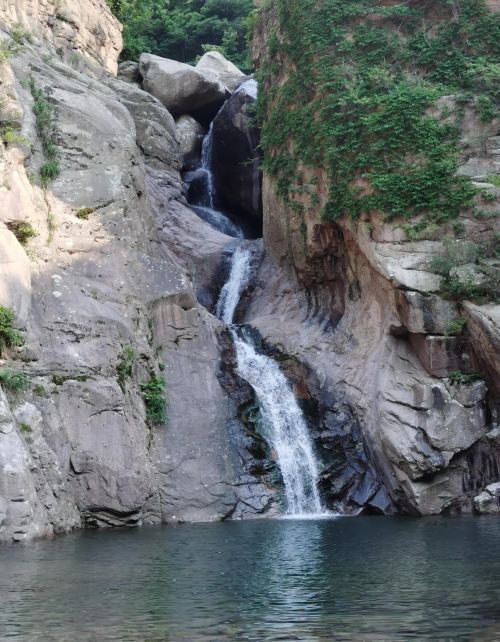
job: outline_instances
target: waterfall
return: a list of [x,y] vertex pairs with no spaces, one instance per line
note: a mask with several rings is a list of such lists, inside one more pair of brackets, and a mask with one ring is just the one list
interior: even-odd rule
[[237,238],[244,238],[243,230],[237,225],[224,213],[218,210],[214,209],[215,191],[215,186],[212,169],[213,129],[213,120],[208,131],[203,140],[202,147],[201,163],[199,167],[191,171],[185,173],[183,179],[188,191],[188,199],[191,209],[203,220],[217,230],[229,236]]
[[[286,499],[286,513],[291,516],[316,516],[324,514],[318,490],[319,472],[306,422],[289,383],[275,361],[264,355],[258,353],[251,338],[242,331],[240,337],[233,327],[231,331],[237,355],[237,373],[253,387],[259,401],[267,439],[271,447],[275,451],[283,479]],[[221,292],[217,306],[217,316],[228,324],[232,324],[235,310],[242,292],[248,283],[250,271],[250,252],[238,246],[233,254],[230,275]]]
[[229,325],[233,323],[234,314],[241,295],[248,283],[250,272],[250,252],[239,246],[232,255],[231,268],[229,277],[222,289],[217,303],[216,312],[217,317]]
[[208,205],[212,210],[214,207],[214,188],[213,175],[211,169],[211,165],[213,142],[213,125],[214,121],[211,122],[207,135],[204,137],[202,145],[201,168],[205,173],[206,177],[206,181],[208,201]]

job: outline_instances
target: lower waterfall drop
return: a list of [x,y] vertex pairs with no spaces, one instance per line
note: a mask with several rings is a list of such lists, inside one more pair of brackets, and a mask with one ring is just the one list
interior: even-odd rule
[[[235,328],[230,328],[236,350],[237,360],[237,373],[252,386],[258,398],[269,444],[276,453],[283,480],[286,499],[286,513],[290,516],[312,517],[325,515],[321,502],[318,489],[319,472],[306,422],[288,381],[274,360],[257,352],[250,336],[242,329],[239,335]],[[248,282],[250,271],[250,252],[239,246],[233,254],[229,279],[222,289],[216,311],[218,317],[230,326],[233,322],[234,313],[241,295]]]

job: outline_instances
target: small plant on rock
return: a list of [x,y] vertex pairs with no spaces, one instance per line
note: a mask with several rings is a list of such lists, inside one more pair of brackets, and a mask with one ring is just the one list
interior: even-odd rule
[[135,352],[132,346],[125,346],[120,356],[120,359],[116,368],[118,382],[122,391],[125,391],[126,380],[132,376],[133,371],[133,367],[135,359]]
[[24,373],[20,372],[15,372],[8,370],[0,370],[0,384],[6,391],[11,392],[22,392],[28,390],[30,386],[30,383],[28,378]]
[[146,416],[148,421],[152,424],[164,424],[167,420],[167,401],[165,393],[165,379],[161,377],[152,376],[148,381],[141,384],[140,387],[145,405],[146,409]]
[[94,211],[94,209],[87,207],[83,208],[80,208],[76,213],[76,217],[82,220],[88,220],[90,216]]
[[0,307],[0,356],[3,356],[4,352],[7,348],[14,347],[22,345],[23,341],[21,334],[12,327],[15,319],[15,314],[11,309],[1,306]]
[[464,385],[472,383],[481,379],[480,375],[476,373],[472,374],[465,374],[458,370],[454,370],[449,373],[448,377],[451,383],[457,384]]
[[449,323],[445,333],[446,336],[459,335],[466,329],[467,323],[466,319],[461,317],[454,320]]
[[57,158],[56,130],[54,114],[54,110],[48,99],[48,94],[36,85],[34,79],[30,78],[29,85],[33,100],[33,111],[35,115],[38,135],[41,141],[42,149],[46,162],[41,166],[39,172],[43,188],[47,187],[48,183],[56,178],[60,172],[60,167]]
[[53,180],[58,176],[60,172],[60,168],[59,164],[57,160],[49,160],[41,166],[39,172],[41,180],[42,186],[45,187]]
[[21,24],[17,23],[10,27],[10,34],[12,39],[15,44],[20,45],[33,42],[33,38],[30,32],[25,29]]
[[7,226],[14,234],[21,245],[26,246],[26,245],[30,239],[36,237],[37,233],[31,224],[27,222],[23,221],[15,221],[7,224]]

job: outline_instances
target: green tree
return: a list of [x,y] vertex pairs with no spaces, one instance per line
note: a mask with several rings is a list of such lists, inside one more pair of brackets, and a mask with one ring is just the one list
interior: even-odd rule
[[124,49],[121,58],[137,60],[141,53],[147,52],[193,64],[203,52],[215,48],[246,72],[250,69],[247,37],[248,25],[248,17],[253,7],[253,0],[108,0],[111,9],[124,25]]

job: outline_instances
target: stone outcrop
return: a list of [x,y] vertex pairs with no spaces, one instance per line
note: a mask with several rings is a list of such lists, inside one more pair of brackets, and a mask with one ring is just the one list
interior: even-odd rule
[[149,54],[142,54],[139,63],[139,71],[143,81],[143,88],[157,98],[170,112],[175,117],[185,114],[193,115],[202,110],[217,110],[222,104],[225,98],[225,87],[217,74],[199,70],[187,64]]
[[240,213],[240,218],[259,228],[262,220],[262,175],[260,169],[260,158],[258,150],[258,132],[251,122],[252,117],[248,108],[256,102],[256,88],[255,81],[247,81],[230,97],[213,122],[212,164],[217,195],[226,208]]
[[[9,113],[16,114],[17,142],[1,143],[0,240],[0,304],[13,308],[25,344],[4,357],[0,370],[22,373],[30,385],[24,391],[0,393],[0,540],[22,539],[62,532],[78,527],[153,524],[168,521],[221,519],[227,515],[260,514],[268,507],[257,499],[264,491],[240,468],[238,452],[226,431],[234,413],[218,380],[221,325],[197,303],[197,292],[214,301],[213,282],[225,247],[232,239],[214,230],[186,206],[179,174],[181,159],[174,118],[157,99],[132,84],[101,73],[89,77],[46,53],[50,42],[27,44],[2,70],[8,80]],[[30,77],[52,107],[59,174],[44,190],[37,174],[44,160],[33,111]],[[140,384],[163,375],[168,399],[168,426],[148,422]],[[7,226],[16,220],[28,224],[35,235],[21,245]]]
[[484,491],[474,498],[474,507],[479,514],[500,514],[500,482],[492,484],[486,487]]
[[73,63],[80,56],[112,73],[117,73],[117,60],[122,48],[121,25],[113,15],[105,0],[87,0],[80,2],[69,0],[5,0],[0,7],[0,24],[7,29],[13,24],[20,25],[34,38],[48,48],[48,52],[55,52],[69,62]]
[[203,140],[206,133],[205,128],[192,117],[188,115],[184,115],[176,120],[177,134],[180,144],[180,151],[182,158],[182,167],[184,171],[192,170],[199,166],[201,157]]
[[[430,270],[430,259],[442,250],[440,240],[409,240],[398,220],[390,224],[373,215],[364,221],[324,221],[320,214],[329,190],[327,173],[321,168],[301,168],[303,185],[317,185],[318,203],[313,208],[297,184],[294,207],[287,205],[278,195],[278,184],[267,175],[263,183],[265,260],[256,283],[256,289],[244,320],[259,331],[269,344],[300,361],[351,408],[371,453],[377,473],[397,511],[418,514],[474,510],[474,497],[487,486],[499,480],[500,454],[496,440],[491,438],[499,402],[497,355],[500,351],[497,316],[499,306],[449,302],[440,295],[441,277]],[[463,121],[465,150],[461,172],[479,181],[497,172],[496,120],[486,125],[467,112]],[[271,8],[262,10],[266,18],[257,22],[253,52],[257,66],[265,64],[266,43],[277,24]],[[466,234],[487,238],[499,233],[498,219],[488,218],[479,224],[472,215],[461,220]],[[272,76],[267,82],[277,86],[285,79],[285,72]],[[280,69],[286,69],[286,61],[280,58]],[[498,202],[489,201],[488,207],[494,209]]]
[[234,92],[244,81],[246,77],[236,66],[225,58],[220,52],[214,51],[209,51],[202,56],[196,65],[196,68],[204,73],[215,74],[219,76],[223,84],[227,87],[229,91]]

